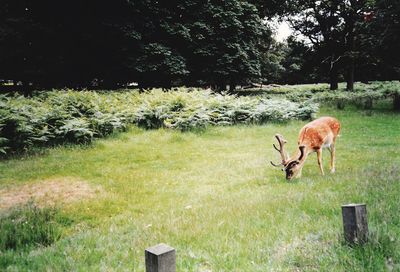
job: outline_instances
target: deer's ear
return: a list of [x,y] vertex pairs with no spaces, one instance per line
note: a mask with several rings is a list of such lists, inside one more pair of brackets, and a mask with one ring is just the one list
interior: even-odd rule
[[298,159],[299,163],[303,158],[305,153],[305,147],[306,146],[303,145],[299,146],[300,154],[300,155]]

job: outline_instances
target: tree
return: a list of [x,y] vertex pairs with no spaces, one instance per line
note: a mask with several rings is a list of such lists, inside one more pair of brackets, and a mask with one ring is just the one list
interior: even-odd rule
[[289,7],[289,1],[275,0],[249,0],[248,2],[256,6],[257,10],[258,8],[259,16],[262,18],[271,18],[277,16],[281,16],[286,13]]
[[4,7],[0,12],[0,78],[23,82],[25,86],[40,88],[63,87],[91,87],[93,80],[102,88],[118,88],[129,82],[138,82],[141,87],[169,87],[182,84],[198,86],[209,85],[222,89],[228,84],[233,87],[237,84],[257,80],[261,77],[261,66],[260,61],[263,42],[271,38],[271,33],[259,16],[267,11],[247,1],[237,0],[173,0],[169,1],[133,0],[98,1],[92,0],[50,1],[0,0],[0,4]]
[[312,43],[315,49],[325,56],[323,62],[328,63],[329,68],[330,86],[332,90],[338,89],[338,72],[342,64],[347,71],[346,77],[348,90],[353,90],[354,82],[354,74],[355,64],[357,57],[360,53],[355,48],[359,48],[356,44],[361,36],[360,29],[364,12],[370,8],[370,4],[366,1],[362,0],[331,0],[313,1],[308,0],[304,1],[295,1],[289,10],[291,15],[296,15],[291,17],[291,21],[292,27],[308,38]]
[[196,11],[191,12],[191,16],[192,20],[189,26],[192,40],[189,46],[188,63],[190,74],[190,78],[189,83],[197,85],[207,83],[219,89],[224,89],[229,84],[231,88],[238,84],[242,84],[251,81],[258,80],[261,76],[261,67],[260,60],[262,47],[265,40],[271,37],[271,33],[265,24],[263,23],[258,15],[258,11],[255,6],[244,1],[239,1],[229,0],[227,1],[199,1],[203,3],[196,6]]
[[377,0],[369,12],[364,13],[364,19],[362,43],[363,52],[367,52],[363,61],[366,64],[362,72],[372,73],[371,77],[376,79],[385,80],[400,79],[400,57],[398,53],[398,49],[400,45],[400,2],[396,0]]
[[303,40],[297,40],[295,37],[291,36],[287,40],[287,47],[286,54],[283,60],[282,65],[285,71],[282,76],[281,80],[285,83],[291,84],[306,83],[316,83],[327,78],[324,77],[321,67],[320,58],[317,51],[316,53],[311,46],[306,44]]
[[277,42],[273,39],[269,44],[267,48],[263,52],[262,63],[262,67],[261,67],[263,82],[270,83],[286,83],[284,77],[285,72],[286,74],[286,68],[282,65],[288,53],[288,48],[286,44]]
[[262,65],[262,72],[264,80],[269,83],[295,84],[302,83],[315,83],[326,79],[323,74],[323,71],[321,70],[320,57],[317,52],[314,51],[312,46],[308,45],[304,41],[296,39],[294,36],[290,36],[286,41],[281,43],[274,41],[272,41],[268,49],[264,51]]
[[[143,25],[140,29],[141,36],[137,59],[133,60],[133,69],[137,75],[136,81],[138,81],[140,87],[158,87],[169,88],[174,85],[181,85],[185,77],[189,72],[187,69],[186,59],[184,55],[183,48],[187,47],[190,40],[189,33],[189,29],[184,25],[186,24],[182,17],[183,1],[142,1],[140,8]],[[132,5],[136,5],[136,1],[131,1]]]
[[129,76],[129,65],[127,61],[137,57],[138,40],[141,36],[132,29],[142,22],[138,21],[140,11],[135,10],[125,1],[102,2],[94,1],[57,1],[43,0],[39,1],[1,0],[2,7],[0,17],[0,47],[1,51],[0,60],[0,77],[22,82],[26,85],[43,88],[58,87],[88,87],[95,78],[107,86],[116,85],[118,81],[126,81]]

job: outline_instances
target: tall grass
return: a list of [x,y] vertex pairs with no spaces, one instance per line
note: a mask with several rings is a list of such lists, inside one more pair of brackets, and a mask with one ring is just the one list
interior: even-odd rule
[[15,208],[13,210],[6,213],[0,214],[0,251],[13,250],[19,250],[37,246],[47,246],[58,240],[61,236],[61,229],[56,219],[58,210],[54,208],[40,208],[32,202]]

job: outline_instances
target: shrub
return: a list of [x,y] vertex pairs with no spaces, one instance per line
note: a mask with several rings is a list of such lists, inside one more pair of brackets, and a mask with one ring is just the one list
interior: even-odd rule
[[269,85],[264,88],[252,89],[248,89],[238,92],[238,93],[263,95],[262,96],[268,98],[278,97],[287,99],[291,101],[301,103],[310,100],[317,103],[323,103],[336,105],[339,109],[343,109],[347,105],[354,105],[360,108],[367,109],[371,109],[377,101],[392,99],[393,101],[393,109],[400,110],[400,81],[388,81],[386,82],[356,83],[354,91],[350,92],[345,90],[345,85],[341,83],[338,90],[332,91],[327,84],[316,84],[294,85]]
[[309,102],[304,105],[284,99],[269,99],[257,97],[240,97],[224,94],[215,94],[205,90],[194,90],[180,89],[175,91],[165,92],[158,90],[154,90],[140,94],[136,91],[117,92],[65,91],[55,91],[37,93],[33,98],[27,98],[17,95],[12,96],[0,95],[0,154],[27,151],[36,146],[62,144],[67,142],[84,144],[89,143],[96,137],[103,137],[117,131],[123,131],[131,124],[150,129],[163,127],[185,131],[196,128],[203,128],[209,125],[260,124],[273,121],[285,121],[293,119],[309,119],[318,108],[317,104]]
[[176,92],[172,92],[166,93],[155,90],[143,95],[143,100],[136,113],[136,123],[140,126],[150,129],[153,128],[164,127],[184,130],[212,125],[257,124],[273,121],[285,121],[293,119],[310,119],[312,114],[318,110],[318,106],[314,103],[309,103],[305,106],[283,99],[275,99],[271,100],[258,97],[238,97],[233,95],[219,94],[214,94],[208,91]]

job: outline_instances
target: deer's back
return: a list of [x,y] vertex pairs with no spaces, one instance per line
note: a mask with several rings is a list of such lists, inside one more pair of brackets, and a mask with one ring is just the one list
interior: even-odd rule
[[325,146],[329,145],[334,141],[338,134],[340,130],[340,122],[336,118],[330,117],[321,117],[305,125],[300,131],[298,142],[299,145],[306,145],[310,149],[317,149],[321,147],[321,146]]

